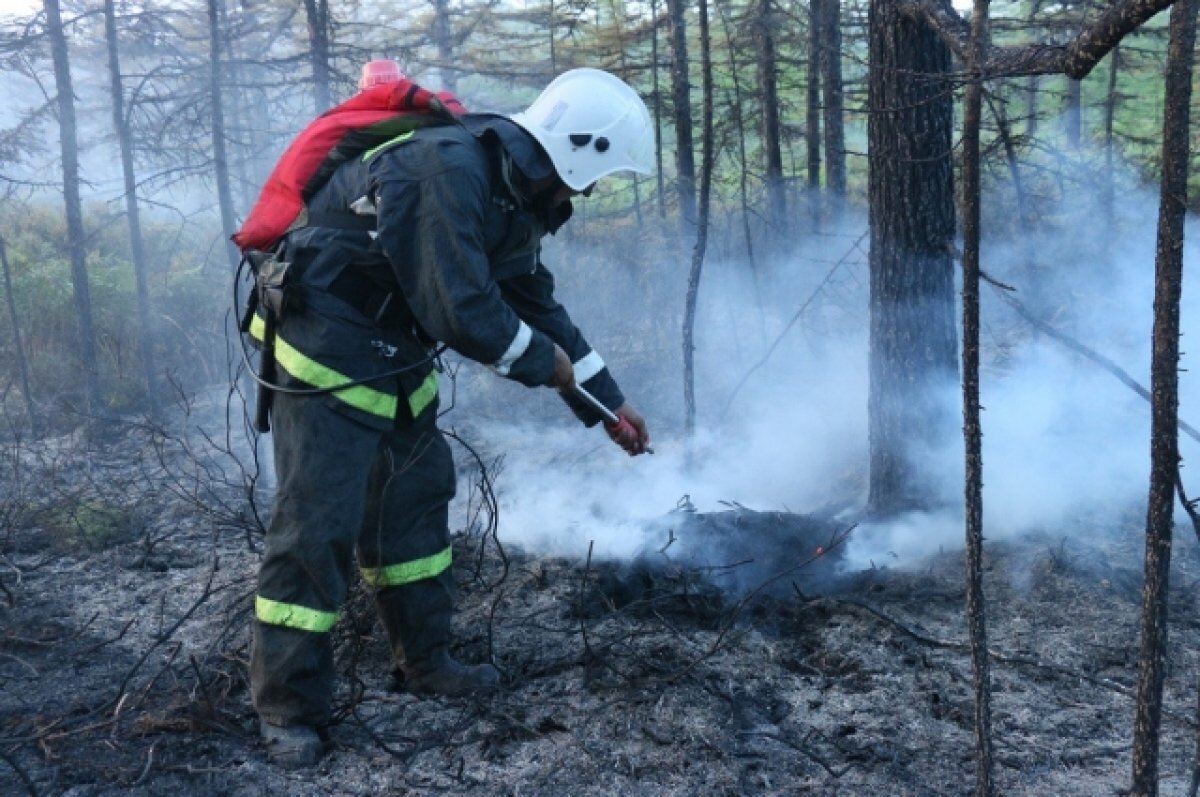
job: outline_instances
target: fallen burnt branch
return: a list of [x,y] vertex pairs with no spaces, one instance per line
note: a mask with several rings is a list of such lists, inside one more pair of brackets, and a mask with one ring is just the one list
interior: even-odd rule
[[[685,663],[664,673],[652,676],[631,677],[599,654],[588,640],[586,617],[581,618],[580,631],[585,647],[585,661],[599,663],[620,677],[629,687],[642,687],[666,684],[683,678],[720,651],[746,609],[771,589],[822,560],[830,561],[840,556],[840,550],[855,527],[851,526],[834,532],[810,555],[762,580],[740,597],[723,615],[715,630],[715,636],[702,652],[692,657]],[[627,615],[639,608],[653,605],[664,596],[651,596],[631,601],[613,609]],[[664,620],[663,624],[673,633],[679,632]],[[590,566],[590,545],[588,563],[584,570],[585,579]]]

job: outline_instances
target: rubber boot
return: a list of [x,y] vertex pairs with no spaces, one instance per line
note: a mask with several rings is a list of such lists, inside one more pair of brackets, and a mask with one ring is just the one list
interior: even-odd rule
[[494,691],[499,687],[499,672],[492,664],[468,665],[459,662],[449,655],[445,648],[440,648],[427,658],[416,663],[404,662],[401,666],[406,690],[416,694],[455,697]]
[[499,671],[489,664],[471,666],[460,663],[449,655],[453,581],[448,569],[438,576],[379,591],[375,595],[381,619],[390,640],[394,659],[406,690],[417,694],[455,697],[495,690],[499,684]]
[[260,733],[266,744],[269,760],[283,768],[294,769],[311,767],[318,763],[324,754],[324,744],[316,729],[307,725],[276,726],[265,721],[260,721]]

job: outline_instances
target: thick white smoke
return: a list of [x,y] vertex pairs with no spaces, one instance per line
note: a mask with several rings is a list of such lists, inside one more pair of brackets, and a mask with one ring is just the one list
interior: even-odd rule
[[[506,459],[500,479],[502,538],[542,552],[582,556],[594,542],[596,556],[628,556],[645,545],[659,546],[661,531],[647,531],[686,495],[699,511],[719,511],[734,502],[753,509],[809,512],[842,509],[849,519],[865,500],[866,442],[866,240],[855,246],[866,224],[858,217],[837,232],[812,239],[754,287],[747,264],[715,260],[706,265],[697,328],[699,431],[690,454],[677,429],[683,387],[662,406],[639,401],[639,385],[617,375],[630,399],[643,410],[655,434],[657,454],[630,460],[598,432],[574,425],[562,409],[559,423],[548,419],[549,400],[514,391],[506,406],[545,402],[531,423],[489,422],[479,430]],[[993,540],[1030,531],[1109,533],[1145,503],[1149,466],[1149,404],[1111,374],[1034,329],[984,285],[983,380],[985,536]],[[984,241],[984,269],[1019,289],[1014,295],[1034,313],[1110,360],[1148,388],[1157,196],[1150,191],[1121,191],[1118,233],[1101,243],[1072,227],[1017,245],[992,236]],[[856,566],[907,561],[963,545],[961,513],[952,510],[936,515],[920,514],[855,529],[847,557]],[[558,264],[561,297],[594,342],[615,328],[636,328],[633,320],[614,315],[610,302],[599,315],[589,312],[589,280]],[[947,506],[962,504],[962,442],[956,438],[945,450],[923,454],[919,463],[943,485]],[[1195,283],[1185,266],[1181,416],[1200,425],[1195,380],[1186,372],[1188,342],[1197,317]],[[733,389],[806,300],[816,298],[766,364],[756,370],[723,414]],[[683,265],[668,265],[680,309],[642,306],[631,295],[629,313],[659,313],[664,323],[677,324],[683,301]],[[1094,227],[1097,212],[1074,197],[1063,213]],[[681,386],[676,347],[657,366]],[[570,246],[554,245],[546,256],[549,263],[569,262]],[[1180,435],[1185,464],[1198,452],[1194,440]],[[945,396],[958,413],[961,400],[953,385]]]

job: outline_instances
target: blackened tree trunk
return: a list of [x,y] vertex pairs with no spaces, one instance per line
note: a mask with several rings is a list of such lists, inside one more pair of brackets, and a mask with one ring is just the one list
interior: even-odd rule
[[966,604],[973,672],[975,699],[974,725],[976,749],[976,797],[990,797],[994,793],[991,729],[991,691],[982,576],[983,540],[983,478],[981,413],[979,380],[981,201],[980,136],[982,114],[983,77],[980,68],[989,41],[989,0],[975,0],[971,26],[971,44],[968,54],[968,80],[964,96],[962,151],[963,232],[962,319],[963,328],[962,357],[963,428],[965,457],[965,480],[964,503],[966,555]]
[[82,214],[76,116],[67,45],[58,0],[44,0],[48,36],[50,41],[55,74],[67,232],[73,294],[79,338],[80,366],[83,370],[85,395],[88,411],[95,414],[100,408],[99,365],[86,263],[86,240]]
[[32,393],[27,359],[24,351],[12,283],[10,265],[7,257],[6,242],[0,237],[0,267],[2,267],[7,307],[11,323],[14,349],[18,365],[23,397],[29,418],[31,431],[35,438],[39,433],[39,421]]
[[765,155],[765,183],[767,203],[767,218],[773,236],[784,228],[787,210],[783,174],[775,34],[775,24],[772,12],[772,0],[758,0],[756,18],[757,45],[757,64],[762,106],[762,144]]
[[686,27],[686,0],[667,0],[667,5],[671,38],[672,66],[671,70],[673,110],[676,143],[677,189],[681,218],[689,231],[696,222],[696,202],[695,169]]
[[821,0],[820,39],[825,157],[826,192],[835,198],[834,205],[840,204],[837,199],[846,195],[846,157],[845,150],[843,84],[841,64],[841,0]]
[[454,43],[449,4],[448,0],[433,0],[434,10],[434,25],[433,34],[434,42],[438,52],[439,64],[438,70],[440,75],[443,88],[452,92],[457,92],[457,83],[458,73],[452,66],[454,59]]
[[822,14],[822,5],[825,0],[810,0],[809,9],[808,66],[806,80],[805,138],[807,162],[807,188],[812,219],[815,227],[819,221],[820,213],[820,167],[821,163],[820,142],[820,105],[821,41],[819,20]]
[[1156,244],[1154,316],[1151,371],[1151,470],[1146,529],[1146,547],[1141,622],[1141,639],[1134,733],[1131,796],[1154,797],[1158,794],[1158,758],[1168,619],[1168,581],[1171,553],[1176,480],[1178,476],[1178,381],[1181,290],[1185,215],[1187,204],[1190,109],[1198,0],[1182,0],[1172,7],[1165,83],[1160,211]]
[[120,152],[125,194],[126,211],[137,300],[138,343],[141,374],[151,415],[157,419],[160,414],[160,404],[154,381],[156,371],[150,317],[150,301],[147,280],[148,267],[141,227],[133,158],[133,139],[130,127],[126,119],[114,5],[114,0],[104,0],[105,31],[111,92],[112,115]]
[[930,506],[937,501],[933,486],[911,457],[920,450],[946,443],[953,431],[953,414],[944,397],[958,384],[957,347],[952,251],[955,228],[951,150],[952,100],[948,75],[951,65],[950,50],[924,22],[903,17],[892,0],[871,0],[868,11],[869,72],[868,95],[870,270],[869,389],[868,403],[870,459],[869,511],[877,517]]
[[329,34],[330,24],[328,0],[303,0],[307,19],[310,53],[310,59],[314,85],[313,90],[315,113],[320,114],[332,106],[332,95],[330,81],[330,45]]
[[223,109],[222,74],[222,63],[221,54],[223,50],[220,17],[219,0],[207,0],[210,40],[210,67],[209,82],[211,109],[213,164],[218,193],[219,208],[225,241],[225,249],[231,270],[236,268],[239,256],[230,239],[235,231],[235,219],[229,173],[226,144],[227,138]]
[[689,438],[694,434],[696,410],[694,384],[694,337],[696,309],[707,240],[712,172],[715,160],[713,94],[714,94],[707,0],[699,0],[698,14],[702,78],[702,134],[703,156],[700,179],[699,217],[697,223],[697,236],[693,252],[686,296],[683,336],[685,412],[685,432]]

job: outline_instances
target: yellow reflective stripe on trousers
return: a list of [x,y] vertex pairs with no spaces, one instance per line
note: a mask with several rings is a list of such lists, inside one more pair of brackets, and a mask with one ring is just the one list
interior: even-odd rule
[[[317,388],[330,388],[353,380],[350,378],[308,357],[290,345],[276,334],[275,345],[276,362],[294,377]],[[395,419],[398,402],[395,396],[364,385],[357,385],[334,391],[332,395],[352,406],[365,412],[389,419]],[[257,314],[252,320],[250,334],[259,341],[263,340],[265,324]]]
[[377,568],[361,568],[364,581],[369,585],[375,587],[386,587],[402,585],[437,576],[449,568],[452,563],[452,549],[448,547],[438,553],[419,559]]
[[267,624],[313,632],[328,632],[333,628],[339,618],[337,612],[328,612],[276,601],[257,595],[255,602],[255,613],[258,620]]

